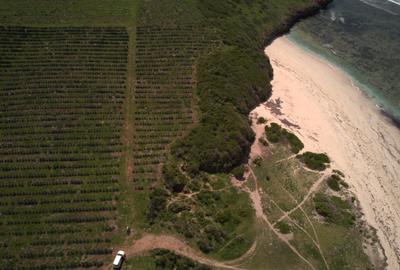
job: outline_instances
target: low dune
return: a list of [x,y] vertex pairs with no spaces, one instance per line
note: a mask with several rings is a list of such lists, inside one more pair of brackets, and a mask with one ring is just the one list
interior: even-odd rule
[[[332,167],[344,172],[353,192],[358,196],[365,219],[369,224],[377,229],[377,233],[388,261],[388,269],[399,269],[400,259],[400,131],[389,122],[379,111],[376,107],[352,82],[349,76],[330,64],[290,42],[286,37],[278,39],[265,50],[270,59],[274,70],[273,91],[272,98],[266,103],[256,108],[253,113],[263,116],[270,122],[277,122],[293,132],[304,142],[306,150],[318,152],[326,152],[332,160]],[[251,152],[257,154],[257,148]],[[262,132],[262,125],[257,132]]]

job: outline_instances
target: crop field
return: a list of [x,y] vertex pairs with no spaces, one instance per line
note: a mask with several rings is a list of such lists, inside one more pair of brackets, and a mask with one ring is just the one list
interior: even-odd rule
[[195,86],[195,61],[200,53],[210,44],[210,40],[206,32],[199,27],[185,26],[175,27],[139,26],[136,33],[136,83],[134,93],[134,127],[135,125],[133,160],[133,178],[135,189],[139,191],[153,189],[160,175],[165,156],[165,152],[170,143],[185,131],[196,119],[194,112],[195,101],[193,97]]
[[128,35],[125,28],[92,28],[88,27],[54,28],[0,27],[0,236],[0,268],[36,269],[59,268],[98,267],[104,264],[105,259],[111,253],[110,244],[113,235],[117,234],[117,198],[121,188],[121,170],[123,147],[121,136],[124,118],[123,109],[126,88],[128,41]]
[[0,25],[47,27],[61,27],[84,26],[99,26],[103,27],[118,26],[120,27],[130,25],[135,22],[136,14],[136,10],[141,1],[139,0],[82,0],[57,1],[47,0],[13,0],[15,1],[0,0]]

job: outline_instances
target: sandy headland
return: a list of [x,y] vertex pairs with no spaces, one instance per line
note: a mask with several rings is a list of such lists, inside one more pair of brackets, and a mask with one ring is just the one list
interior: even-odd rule
[[[378,109],[353,83],[350,77],[332,65],[292,43],[286,37],[276,39],[265,51],[270,59],[274,70],[273,93],[269,101],[256,108],[253,112],[268,119],[269,122],[277,122],[297,135],[305,143],[305,151],[324,152],[328,154],[332,160],[332,167],[345,173],[348,183],[360,202],[365,220],[372,226],[377,229],[377,233],[387,258],[388,269],[400,269],[400,130],[381,114]],[[261,126],[256,132],[259,136],[263,131]],[[257,149],[252,149],[252,155],[257,155]]]

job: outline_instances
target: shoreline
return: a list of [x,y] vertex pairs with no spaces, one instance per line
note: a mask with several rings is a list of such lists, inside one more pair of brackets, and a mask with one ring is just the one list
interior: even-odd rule
[[[399,269],[400,251],[400,130],[392,124],[360,89],[355,86],[350,76],[343,71],[321,58],[308,52],[299,46],[289,41],[286,37],[276,39],[265,51],[270,58],[274,70],[273,91],[271,98],[253,111],[271,121],[277,122],[294,133],[304,142],[306,151],[323,152],[328,153],[332,160],[332,167],[344,172],[348,183],[360,202],[364,217],[368,224],[377,229],[377,234],[387,258],[388,269]],[[257,149],[252,149],[252,159],[257,153]]]
[[390,112],[390,108],[385,109],[385,101],[383,97],[379,94],[374,86],[368,85],[366,83],[361,77],[361,75],[357,75],[344,64],[338,60],[331,57],[323,51],[314,46],[317,45],[310,45],[299,36],[291,34],[286,36],[287,40],[293,44],[298,47],[317,58],[321,59],[333,68],[345,74],[345,76],[349,77],[352,82],[354,87],[358,89],[376,106],[379,111],[389,122],[400,130],[400,118],[394,114],[396,113],[391,111]]

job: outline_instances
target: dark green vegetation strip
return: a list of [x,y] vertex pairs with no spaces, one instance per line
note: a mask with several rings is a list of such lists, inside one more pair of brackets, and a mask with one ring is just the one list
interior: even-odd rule
[[61,267],[65,268],[101,266],[104,259],[111,255],[110,243],[115,234],[114,225],[117,221],[116,199],[120,190],[120,159],[123,148],[120,137],[123,120],[123,104],[126,85],[126,72],[128,36],[124,28],[42,28],[0,27],[0,34],[0,188],[0,262],[8,268],[18,268]]

